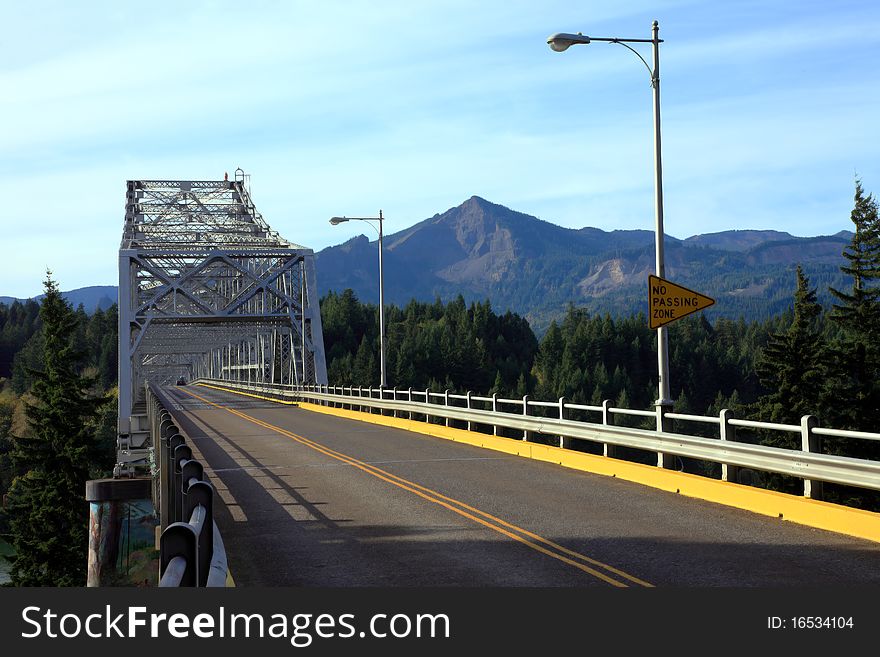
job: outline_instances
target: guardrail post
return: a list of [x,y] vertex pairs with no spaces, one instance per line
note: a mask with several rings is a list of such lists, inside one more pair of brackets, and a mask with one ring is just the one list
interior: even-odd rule
[[206,587],[213,551],[213,487],[207,482],[199,480],[187,485],[185,492],[185,499],[184,518],[192,519],[193,511],[200,505],[204,510],[204,518],[197,539],[197,576],[198,586]]
[[185,481],[182,477],[182,465],[192,459],[192,450],[187,444],[181,444],[173,449],[172,454],[172,483],[173,489],[172,493],[174,520],[184,522],[188,519],[183,516],[183,490],[185,490]]
[[[565,397],[559,397],[559,419],[564,421],[565,417],[564,410],[565,412]],[[567,448],[569,442],[564,435],[559,435],[559,448]]]
[[[497,405],[498,394],[493,392],[492,399],[492,407],[493,415],[497,414],[498,410],[498,403]],[[496,436],[498,435],[498,428],[497,424],[493,424],[493,435]]]
[[[407,391],[408,395],[408,401],[411,405],[412,401],[412,387],[410,386]],[[413,419],[413,411],[409,409],[408,415],[408,419],[411,420]]]
[[[720,437],[721,441],[728,441],[735,442],[736,438],[736,427],[730,424],[733,414],[730,409],[722,409],[719,414],[720,426]],[[721,481],[737,483],[739,479],[739,467],[722,462],[721,467]]]
[[184,437],[178,432],[164,440],[164,461],[162,465],[164,473],[160,502],[161,520],[160,526],[162,531],[177,520],[175,516],[176,503],[175,490],[175,478],[174,452],[177,447],[184,444]]
[[[801,418],[802,446],[802,451],[810,453],[821,453],[821,437],[814,434],[812,430],[819,426],[819,422],[817,417],[810,415],[806,415]],[[817,500],[821,500],[823,496],[823,482],[804,478],[804,497]]]
[[[368,391],[368,395],[371,400],[372,400],[373,390],[372,386],[370,386]],[[368,411],[371,415],[374,411],[374,410],[371,404],[368,408]]]
[[162,586],[161,579],[171,561],[176,557],[182,557],[185,561],[186,565],[178,586],[193,587],[197,585],[196,572],[197,568],[196,559],[197,541],[195,532],[192,526],[183,522],[175,522],[166,527],[160,538],[160,586]]
[[[466,393],[466,406],[469,411],[471,408],[471,397],[472,393],[469,389]],[[467,422],[467,431],[471,431],[472,427],[472,423],[469,419]]]
[[[528,406],[529,396],[524,394],[522,401],[523,405],[523,416],[528,417]],[[529,431],[524,429],[522,440],[527,442],[529,439]]]
[[[602,407],[602,425],[609,426],[613,425],[612,415],[610,409],[612,402],[606,399],[602,401],[601,405]],[[607,443],[603,443],[603,456],[608,457],[615,457],[615,446],[611,445]]]
[[430,406],[431,401],[430,400],[430,388],[426,388],[425,391],[426,416],[425,419],[426,423],[430,424],[431,420],[431,416],[427,412]]
[[[397,386],[394,386],[392,392],[393,396],[393,400],[396,404],[398,393]],[[399,418],[399,413],[397,409],[393,409],[393,417],[397,418],[398,416]]]
[[[672,432],[672,423],[670,419],[666,417],[667,413],[671,410],[671,406],[667,404],[658,404],[656,406],[656,419],[658,432]],[[675,469],[676,456],[667,454],[661,452],[657,452],[657,466],[661,468],[670,469]]]
[[[449,389],[447,388],[444,393],[444,404],[447,408],[445,409],[448,414],[449,400]],[[450,427],[450,420],[448,416],[445,419],[445,426]]]

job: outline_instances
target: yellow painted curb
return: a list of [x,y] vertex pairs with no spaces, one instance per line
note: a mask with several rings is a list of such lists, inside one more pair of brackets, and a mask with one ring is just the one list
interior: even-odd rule
[[667,491],[783,519],[791,522],[873,541],[880,542],[880,514],[763,489],[655,467],[571,450],[404,419],[301,402],[298,406],[305,410],[392,427],[532,459],[556,464],[576,470],[613,477]]

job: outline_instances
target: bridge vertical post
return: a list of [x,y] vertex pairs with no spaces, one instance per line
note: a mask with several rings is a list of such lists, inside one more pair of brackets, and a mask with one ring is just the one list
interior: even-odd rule
[[[449,389],[447,388],[444,393],[444,404],[446,407],[447,414],[448,413],[449,401]],[[450,427],[450,420],[448,416],[445,419],[445,426]]]
[[[565,417],[565,396],[559,398],[559,419],[564,421]],[[559,448],[568,448],[568,441],[564,435],[559,435]]]
[[[471,399],[472,393],[469,389],[466,393],[466,406],[469,411],[471,408]],[[469,419],[467,422],[467,431],[471,431],[472,427],[472,423]]]
[[[656,406],[656,428],[657,432],[672,432],[672,421],[666,416],[672,407],[668,404],[658,403]],[[657,466],[661,468],[670,469],[675,469],[675,455],[666,454],[662,452],[657,452]]]
[[[522,399],[523,409],[523,416],[528,417],[528,406],[529,396],[525,394]],[[527,442],[529,439],[529,431],[524,429],[522,440]]]
[[[805,415],[801,419],[802,451],[809,453],[821,453],[821,438],[812,431],[819,426],[819,421],[817,417],[812,415]],[[823,499],[823,482],[804,478],[804,497],[817,500]]]
[[[733,416],[731,409],[722,409],[719,414],[720,426],[720,440],[735,442],[736,438],[736,428],[729,423]],[[722,463],[721,466],[721,481],[737,483],[739,479],[739,467]]]
[[[498,396],[497,392],[492,394],[492,407],[493,415],[497,414],[498,410]],[[498,425],[493,423],[493,435],[496,436],[498,435]]]
[[131,429],[131,418],[134,401],[134,382],[135,378],[132,343],[132,332],[134,315],[133,310],[134,300],[132,290],[132,259],[134,252],[127,250],[120,250],[118,268],[119,279],[118,296],[118,385],[117,450],[122,449],[119,438],[123,436],[128,439]]

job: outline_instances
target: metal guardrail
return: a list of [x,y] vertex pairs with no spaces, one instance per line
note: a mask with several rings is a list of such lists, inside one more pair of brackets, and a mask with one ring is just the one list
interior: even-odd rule
[[[399,417],[441,418],[448,427],[453,420],[465,423],[470,431],[475,425],[491,426],[495,436],[500,428],[522,432],[522,440],[529,440],[533,434],[557,436],[559,447],[568,447],[570,440],[586,440],[602,444],[604,456],[614,456],[613,447],[629,447],[658,453],[658,465],[668,467],[664,454],[721,463],[723,481],[736,481],[738,467],[793,476],[804,480],[804,496],[820,500],[823,481],[880,491],[880,462],[822,453],[821,436],[880,440],[880,434],[865,432],[820,428],[816,416],[804,416],[799,426],[733,418],[731,410],[723,409],[717,417],[664,412],[661,407],[654,411],[614,408],[607,399],[601,406],[570,404],[562,398],[555,402],[489,397],[425,391],[327,386],[308,386],[296,388],[274,384],[251,384],[222,380],[198,380],[204,383],[291,401],[299,400],[370,412],[387,412]],[[801,450],[787,449],[736,441],[736,427],[801,434]],[[708,438],[669,431],[670,420],[718,425],[719,438]],[[614,426],[614,415],[656,418],[658,430]],[[567,419],[572,410],[598,414],[599,423]],[[553,409],[554,417],[539,417],[530,409]],[[522,410],[512,413],[504,409],[517,406]]]
[[199,586],[225,586],[227,573],[226,557],[221,537],[213,519],[213,486],[204,479],[204,466],[195,459],[184,435],[168,409],[170,405],[161,390],[148,383],[146,391],[148,421],[153,439],[152,468],[154,475],[153,501],[159,511],[161,528],[160,547],[160,587]]

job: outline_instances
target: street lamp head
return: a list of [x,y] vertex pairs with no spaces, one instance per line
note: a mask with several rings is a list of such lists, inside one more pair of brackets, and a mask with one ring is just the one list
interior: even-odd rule
[[563,52],[573,45],[582,44],[586,45],[590,43],[590,37],[580,34],[558,33],[549,37],[547,41],[551,49],[557,52]]
[[337,225],[341,223],[349,221],[349,219],[344,217],[333,217],[328,221],[332,225]]

